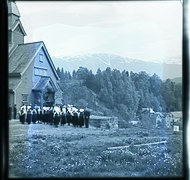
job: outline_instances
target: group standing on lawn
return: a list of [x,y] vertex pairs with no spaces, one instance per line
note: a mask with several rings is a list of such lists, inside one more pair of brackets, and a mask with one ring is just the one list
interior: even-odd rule
[[20,107],[19,114],[19,118],[21,123],[24,124],[25,122],[29,124],[33,123],[35,124],[36,122],[41,123],[53,125],[55,125],[55,127],[58,127],[58,125],[62,125],[60,126],[67,124],[70,126],[71,124],[75,127],[80,127],[85,126],[87,129],[89,126],[90,111],[82,109],[77,109],[77,108],[73,106],[65,107],[67,106],[62,106],[44,107],[42,109],[38,106],[34,106],[34,108],[33,108],[30,106],[24,105]]

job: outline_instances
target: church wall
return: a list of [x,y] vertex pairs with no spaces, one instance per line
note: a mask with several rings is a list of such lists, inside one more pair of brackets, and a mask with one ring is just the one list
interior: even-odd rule
[[[46,75],[44,76],[50,77],[54,83],[55,87],[56,85],[57,91],[55,93],[55,104],[61,104],[62,102],[62,92],[57,83],[57,80],[55,75],[53,71],[53,69],[52,69],[47,56],[43,48],[38,52],[38,53],[35,58],[34,63],[34,67],[42,68],[42,70],[46,71]],[[34,69],[33,82],[33,86],[40,80],[41,76],[42,75],[37,75],[36,76],[35,71]]]
[[33,69],[34,63],[31,63],[31,65],[29,67],[22,76],[20,85],[18,87],[16,90],[16,101],[18,106],[16,107],[20,107],[21,104],[22,106],[22,102],[23,98],[22,94],[28,94],[28,104],[32,104],[32,93],[31,95],[33,85],[32,78],[31,78],[33,74]]
[[13,35],[12,36],[14,44],[14,46],[15,46],[19,44],[23,44],[24,42],[24,35],[18,32],[14,31],[13,30]]
[[[24,42],[24,35],[18,32],[15,31],[15,29],[12,33],[12,42],[14,42],[14,46],[16,46],[18,44],[23,44]],[[13,14],[9,14],[8,17],[8,27],[14,28],[13,26],[13,24],[14,26],[17,21],[18,19],[19,21],[19,17]]]
[[[17,108],[18,108],[23,104],[22,99],[23,101],[23,97],[22,94],[28,94],[28,103],[26,104],[31,104],[33,103],[32,90],[33,87],[37,82],[40,78],[42,76],[35,76],[34,73],[34,64],[36,64],[40,67],[45,67],[49,70],[48,71],[47,75],[50,76],[56,86],[58,87],[56,78],[55,77],[46,58],[44,59],[44,63],[40,64],[38,64],[39,58],[39,54],[37,54],[35,61],[33,61],[23,75],[22,75],[20,83],[19,83],[17,88],[15,91],[15,104],[17,104]],[[62,91],[58,88],[58,90],[55,94],[55,98],[56,102],[54,103],[61,103],[62,95]],[[13,78],[9,78],[9,81],[14,81]]]
[[[36,83],[37,83],[41,76],[38,76],[34,75],[34,63],[35,65],[36,66],[46,68],[48,69],[47,76],[50,76],[53,81],[56,87],[57,85],[57,81],[54,74],[53,73],[52,69],[51,69],[46,57],[44,53],[44,58],[43,63],[39,62],[39,54],[43,54],[43,50],[41,50],[37,55],[35,59],[30,65],[24,74],[22,75],[21,82],[16,90],[15,97],[15,102],[17,105],[17,107],[20,107],[22,104],[22,98],[23,100],[22,94],[28,94],[28,104],[32,104],[33,103],[32,90],[32,89]],[[55,99],[59,100],[55,103],[61,103],[60,98],[58,99],[56,98],[61,96],[61,91],[57,91]]]
[[[52,81],[54,82],[55,86],[57,86],[56,82],[57,80],[55,76],[48,60],[48,58],[44,52],[43,48],[42,48],[37,55],[35,59],[35,61],[34,66],[37,67],[41,67],[45,69],[47,69],[47,76],[51,77]],[[35,82],[37,82],[40,78],[40,76],[38,76],[34,75],[33,80]],[[42,55],[43,57],[43,62],[40,61],[40,56]]]
[[11,27],[12,25],[12,15],[8,15],[8,27]]
[[58,84],[57,82],[57,88],[58,88],[56,92],[55,93],[55,104],[62,104],[63,103],[62,100],[63,100],[62,93],[63,93],[59,85]]
[[[34,67],[39,67],[44,68],[48,69],[47,68],[44,63],[44,61],[42,62],[40,62],[40,53],[38,53],[35,58],[34,63]],[[35,69],[33,69],[33,77],[32,75],[33,82],[33,86],[40,80],[41,76],[40,75],[36,75],[35,73]]]
[[19,17],[15,15],[11,14],[9,14],[8,17],[8,27],[11,27],[15,22],[15,21],[19,19]]
[[[23,92],[22,91],[18,92],[18,90],[16,90],[15,97],[15,103],[17,106],[17,108],[20,108],[22,104],[22,96]],[[24,92],[25,92],[25,91],[24,90]]]
[[[10,88],[8,89],[13,89],[11,87],[13,86],[14,87],[18,85],[19,85],[20,79],[20,77],[9,77],[8,85]],[[16,93],[15,92],[11,92],[11,94],[9,91],[9,95],[11,96],[11,101],[9,98],[9,105],[10,103],[13,108],[14,104],[17,104],[18,103]],[[17,83],[12,83],[15,82]],[[14,84],[16,85],[11,85]]]

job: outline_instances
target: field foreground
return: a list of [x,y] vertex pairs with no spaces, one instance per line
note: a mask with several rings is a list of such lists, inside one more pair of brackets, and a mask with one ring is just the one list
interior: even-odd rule
[[[183,176],[183,157],[182,153],[183,149],[182,142],[182,132],[175,132],[167,130],[155,129],[151,130],[143,129],[139,127],[133,127],[125,129],[111,129],[107,130],[99,128],[89,127],[90,128],[81,127],[83,128],[64,125],[57,128],[53,125],[36,123],[37,124],[22,124],[17,120],[9,120],[9,178],[16,177],[179,177]],[[167,142],[155,144],[155,142],[161,142],[159,141]]]

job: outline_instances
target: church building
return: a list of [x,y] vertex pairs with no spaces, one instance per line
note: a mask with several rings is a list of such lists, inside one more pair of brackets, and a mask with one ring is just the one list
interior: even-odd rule
[[23,104],[32,106],[37,105],[41,107],[46,106],[51,106],[55,104],[60,104],[62,97],[62,93],[58,83],[59,81],[59,77],[56,71],[56,69],[45,45],[43,41],[27,43],[24,43],[24,36],[26,36],[26,33],[22,24],[20,20],[20,14],[16,4],[14,1],[7,1],[8,11],[8,42],[9,58],[8,56],[9,63],[8,72],[9,100],[9,105],[13,108],[16,103],[18,109]]

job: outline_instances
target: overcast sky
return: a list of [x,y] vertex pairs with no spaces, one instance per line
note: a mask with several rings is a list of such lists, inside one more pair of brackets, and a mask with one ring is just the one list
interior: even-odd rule
[[25,38],[25,43],[39,41],[44,41],[50,55],[51,56],[59,57],[95,53],[107,53],[120,55],[126,57],[134,58],[148,61],[167,62],[172,61],[181,62],[182,52],[182,5],[180,1],[140,1],[136,2],[124,1],[113,1],[107,2],[93,1],[78,1],[80,2],[59,1],[55,2],[47,1],[38,2],[40,1],[16,1],[21,16],[21,20],[27,35]]

